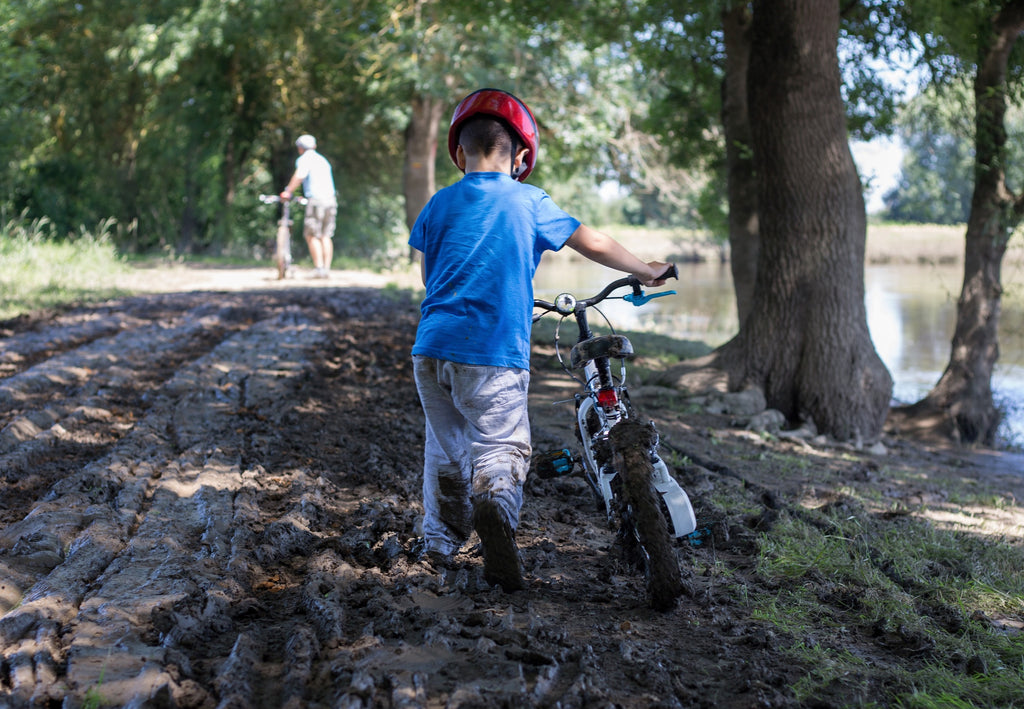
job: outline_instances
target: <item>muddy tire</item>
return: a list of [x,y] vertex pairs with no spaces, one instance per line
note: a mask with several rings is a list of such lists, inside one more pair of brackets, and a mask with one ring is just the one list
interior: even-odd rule
[[289,204],[285,202],[283,207],[282,216],[278,226],[276,237],[276,243],[275,258],[279,280],[286,278],[289,269],[291,265],[291,225]]
[[275,257],[278,279],[281,280],[285,279],[288,273],[291,263],[289,235],[283,237],[279,233]]
[[625,508],[622,512],[623,531],[627,542],[630,534],[635,535],[637,550],[633,555],[642,568],[645,576],[649,604],[654,610],[665,611],[674,607],[682,589],[682,582],[676,551],[660,501],[652,482],[653,466],[650,461],[651,446],[656,444],[656,434],[651,426],[633,421],[624,421],[613,429],[611,438],[614,451],[614,461],[620,480]]

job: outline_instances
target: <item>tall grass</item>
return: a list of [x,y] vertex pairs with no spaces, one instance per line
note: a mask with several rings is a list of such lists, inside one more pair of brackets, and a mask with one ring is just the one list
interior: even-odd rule
[[28,312],[78,301],[94,301],[121,294],[113,284],[116,276],[128,270],[116,251],[109,234],[114,224],[113,220],[102,221],[93,233],[82,230],[76,235],[59,238],[49,220],[42,218],[29,221],[22,217],[7,221],[0,226],[0,319],[7,319]]

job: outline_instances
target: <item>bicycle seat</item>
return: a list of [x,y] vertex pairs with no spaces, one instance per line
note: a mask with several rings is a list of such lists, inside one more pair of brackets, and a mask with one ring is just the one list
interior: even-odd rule
[[603,357],[616,358],[630,358],[635,354],[631,342],[623,335],[602,335],[580,342],[573,346],[570,352],[570,365],[572,369],[579,369],[592,360]]

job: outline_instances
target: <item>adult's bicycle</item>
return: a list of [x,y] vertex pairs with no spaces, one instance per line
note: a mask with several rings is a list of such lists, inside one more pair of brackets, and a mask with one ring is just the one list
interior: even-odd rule
[[[639,307],[676,291],[645,294],[642,282],[632,275],[613,281],[592,297],[580,299],[569,293],[558,294],[553,303],[535,298],[534,323],[549,313],[559,316],[554,335],[555,353],[565,372],[582,386],[573,398],[576,413],[574,427],[582,451],[579,455],[568,449],[538,454],[532,462],[532,470],[543,479],[580,472],[593,491],[599,511],[604,512],[611,527],[616,530],[629,561],[639,566],[645,577],[648,601],[654,609],[666,610],[674,606],[683,586],[674,541],[694,533],[697,524],[689,497],[669,472],[658,451],[659,439],[653,422],[638,420],[626,386],[626,360],[635,355],[631,341],[616,332],[602,312],[609,334],[595,335],[589,324],[589,311],[618,291],[627,288],[630,292],[616,297]],[[560,339],[561,326],[570,316],[576,324],[576,337],[566,359]],[[679,278],[674,264],[658,279]],[[619,361],[619,373],[613,372],[612,359]]]
[[[275,262],[278,274],[278,279],[284,279],[287,275],[292,263],[291,246],[291,237],[292,221],[290,217],[290,206],[291,200],[282,200],[279,195],[260,195],[259,200],[265,204],[282,203],[281,215],[278,223],[275,240]],[[301,205],[305,205],[308,200],[303,197],[292,198]]]

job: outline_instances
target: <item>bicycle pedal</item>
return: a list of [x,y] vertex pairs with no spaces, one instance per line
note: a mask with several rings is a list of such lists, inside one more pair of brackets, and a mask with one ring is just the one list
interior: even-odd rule
[[712,531],[710,527],[705,526],[681,537],[693,546],[701,546],[708,539],[712,537]]
[[542,479],[548,479],[571,474],[575,468],[576,458],[569,449],[558,450],[539,453],[534,456],[531,462],[531,470]]

